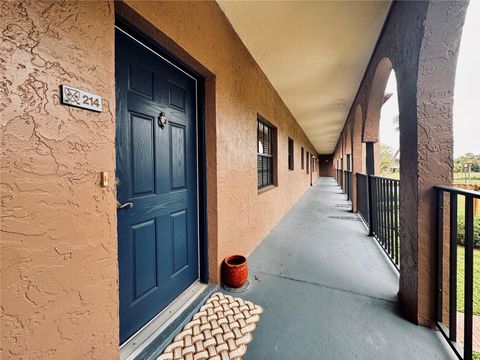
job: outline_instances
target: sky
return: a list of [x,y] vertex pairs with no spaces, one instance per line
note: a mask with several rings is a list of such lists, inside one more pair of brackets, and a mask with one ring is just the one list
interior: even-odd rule
[[[454,119],[454,158],[469,152],[480,155],[480,112],[478,106],[480,100],[480,0],[470,2],[467,12],[465,25],[463,29],[457,66],[455,82],[453,115]],[[397,93],[395,76],[392,71],[385,90],[394,94],[384,105],[381,112],[380,131],[380,142],[389,146],[395,151],[399,148],[399,135],[393,124],[393,119],[398,113]]]

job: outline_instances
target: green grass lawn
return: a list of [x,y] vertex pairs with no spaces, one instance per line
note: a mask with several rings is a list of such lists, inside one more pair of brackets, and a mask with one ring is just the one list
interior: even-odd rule
[[[457,203],[458,207],[457,214],[460,216],[464,216],[465,214],[465,196],[461,195],[460,194],[457,198]],[[480,212],[479,210],[476,217],[480,217]]]
[[399,172],[393,173],[389,173],[391,172],[384,174],[380,174],[380,176],[381,176],[393,179],[398,179],[400,178],[400,174]]
[[[465,250],[463,246],[457,246],[457,261],[458,259],[457,266],[457,311],[464,312],[464,291],[465,257]],[[474,295],[473,304],[473,314],[480,315],[480,249],[474,249],[474,286],[473,297]],[[480,360],[480,352],[473,351],[473,360]]]
[[[468,173],[466,179],[464,173],[454,173],[454,183],[463,184],[476,185],[480,185],[480,173],[476,172],[472,172],[471,175],[470,179],[468,179]],[[401,173],[398,172],[394,173],[389,173],[381,174],[381,177],[382,176],[395,179],[399,179],[400,178],[400,174]]]
[[[464,293],[465,261],[465,250],[463,246],[458,246],[457,254],[458,258],[457,267],[457,311],[464,312]],[[474,293],[473,306],[473,314],[480,315],[480,249],[474,249],[474,288],[473,295]]]
[[480,173],[478,173],[472,172],[469,180],[468,175],[467,173],[467,178],[465,178],[465,174],[463,173],[454,173],[454,183],[466,184],[475,185],[480,185]]

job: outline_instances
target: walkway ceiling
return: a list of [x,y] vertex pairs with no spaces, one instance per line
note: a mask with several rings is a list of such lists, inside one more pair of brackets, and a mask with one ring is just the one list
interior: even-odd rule
[[390,1],[251,1],[217,1],[241,39],[273,85],[320,154],[332,154],[372,53],[389,9]]

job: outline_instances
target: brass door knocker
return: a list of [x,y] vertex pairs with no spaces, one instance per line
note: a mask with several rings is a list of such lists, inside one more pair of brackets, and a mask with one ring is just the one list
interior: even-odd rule
[[162,111],[159,115],[158,120],[158,124],[162,129],[166,126],[167,122],[167,118],[165,113],[163,112]]

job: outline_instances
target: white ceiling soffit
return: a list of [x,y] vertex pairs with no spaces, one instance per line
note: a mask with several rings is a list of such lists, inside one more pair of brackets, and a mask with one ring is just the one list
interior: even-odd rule
[[220,6],[242,40],[284,101],[320,154],[332,154],[359,86],[390,6],[390,1],[226,1],[217,0]]

